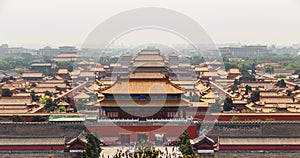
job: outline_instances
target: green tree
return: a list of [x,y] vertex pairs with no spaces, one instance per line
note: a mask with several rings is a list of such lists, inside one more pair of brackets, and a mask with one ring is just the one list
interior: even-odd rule
[[49,101],[47,100],[51,100],[50,99],[49,97],[42,97],[44,98],[40,98],[39,101],[40,103],[45,104]]
[[57,103],[53,101],[51,100],[53,99],[48,99],[45,105],[45,107],[47,111],[48,112],[52,111],[53,112],[57,106]]
[[64,80],[64,82],[66,85],[67,86],[71,86],[68,80]]
[[184,145],[186,144],[189,139],[189,135],[187,131],[186,130],[180,135],[179,139],[180,147],[179,146],[180,151],[183,150]]
[[278,81],[277,82],[275,85],[281,88],[285,88],[286,86],[285,80],[283,79],[282,79]]
[[86,136],[87,142],[85,146],[85,150],[82,155],[83,158],[99,158],[100,154],[102,150],[100,147],[100,145],[99,141],[95,136],[90,133],[89,132]]
[[240,84],[239,80],[235,79],[234,81],[234,85],[240,85]]
[[238,117],[237,116],[233,116],[231,119],[231,121],[238,121]]
[[21,88],[20,91],[21,92],[26,92],[26,89],[25,88]]
[[234,83],[231,87],[231,90],[234,91],[238,90],[239,81],[236,79],[235,78]]
[[286,78],[286,75],[280,74],[276,75],[275,74],[274,78]]
[[185,130],[179,138],[180,139],[179,141],[179,145],[180,143],[179,149],[183,155],[183,156],[196,157],[197,157],[196,154],[194,147],[190,144],[190,141],[188,132]]
[[226,71],[229,71],[229,69],[234,68],[238,68],[238,65],[236,63],[230,62],[225,62],[224,65]]
[[293,90],[289,89],[286,91],[287,95],[287,96],[291,96],[292,95],[292,91]]
[[5,77],[0,81],[2,82],[9,83],[9,78]]
[[9,89],[6,88],[2,89],[2,91],[1,96],[4,97],[11,97],[12,95],[12,93]]
[[234,91],[238,90],[238,86],[234,84],[234,85],[231,86],[231,90]]
[[8,119],[11,120],[14,122],[24,122],[24,118],[21,116],[17,115],[13,115]]
[[32,90],[30,94],[30,95],[32,99],[32,101],[36,102],[40,100],[40,96],[37,96],[34,90]]
[[299,90],[299,86],[297,85],[294,86],[294,91]]
[[61,91],[63,89],[61,87],[55,86],[56,90],[57,91]]
[[52,68],[54,69],[45,69],[42,71],[44,75],[53,77],[54,76],[55,76],[58,70],[57,68]]
[[31,122],[42,122],[46,121],[46,118],[45,118],[41,116],[32,116],[30,119]]
[[203,62],[205,61],[203,57],[198,55],[194,56],[191,58],[191,64],[194,65],[198,65]]
[[251,87],[248,85],[246,85],[245,88],[245,95],[248,95],[251,90],[252,92],[252,87]]
[[54,101],[50,98],[47,96],[44,97],[39,99],[39,102],[43,104],[45,104],[45,108],[47,112],[54,111],[57,106],[58,102],[58,100],[54,100]]
[[251,102],[255,102],[260,100],[260,92],[257,90],[255,91],[251,94],[250,101]]
[[255,81],[255,76],[250,74],[249,75],[248,69],[250,69],[250,67],[248,64],[247,66],[243,63],[241,67],[239,69],[242,75],[243,76],[239,79],[242,81]]
[[251,68],[251,75],[255,75],[256,73],[256,68],[254,63],[252,63]]
[[33,89],[30,93],[30,94],[32,101],[36,102],[40,100],[41,97],[36,95]]
[[53,95],[50,91],[46,90],[48,91],[45,91],[45,96],[47,96],[52,97]]
[[71,103],[71,99],[72,98],[68,97],[64,99],[66,100],[65,101],[70,104]]
[[26,70],[22,68],[23,69],[18,69],[14,72],[21,74],[23,74]]
[[274,67],[270,65],[266,65],[264,68],[266,73],[273,74],[274,72]]
[[31,88],[33,88],[37,86],[36,83],[32,83],[31,86]]
[[15,81],[16,80],[12,75],[11,77],[10,75],[9,80],[14,80]]
[[224,101],[223,110],[226,111],[230,111],[235,107],[231,98],[230,97],[226,97]]
[[65,106],[60,106],[59,109],[60,112],[65,112],[66,110]]
[[275,119],[271,118],[266,118],[265,121],[275,121]]

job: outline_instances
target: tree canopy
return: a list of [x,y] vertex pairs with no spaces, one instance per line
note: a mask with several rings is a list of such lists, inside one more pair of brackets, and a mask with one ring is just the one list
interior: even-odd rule
[[14,122],[24,122],[24,118],[22,116],[16,115],[12,115],[9,119],[13,121]]
[[230,97],[226,97],[224,101],[223,110],[226,111],[230,111],[235,107],[231,98]]
[[245,88],[245,95],[248,95],[249,92],[252,91],[252,87],[248,85],[246,85]]
[[294,86],[294,91],[299,90],[299,86],[297,85]]
[[179,142],[180,144],[179,149],[183,155],[183,156],[187,156],[192,158],[196,158],[197,157],[194,147],[191,145],[188,132],[185,130],[179,138],[180,139]]
[[82,157],[85,158],[99,158],[100,154],[102,150],[100,146],[99,140],[93,135],[93,134],[89,133],[86,136],[87,142],[85,146],[85,150],[82,154]]
[[285,80],[284,79],[280,79],[282,80],[277,81],[276,86],[280,87],[281,88],[285,88],[286,86]]
[[253,91],[255,92],[251,93],[250,102],[254,102],[259,101],[260,97],[260,95],[259,91]]
[[12,95],[12,93],[9,89],[6,88],[2,89],[2,91],[1,96],[4,97],[11,97]]

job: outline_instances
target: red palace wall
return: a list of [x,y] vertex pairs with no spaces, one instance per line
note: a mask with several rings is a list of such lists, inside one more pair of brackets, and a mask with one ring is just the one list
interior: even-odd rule
[[213,121],[215,117],[216,119],[217,117],[218,121],[231,121],[231,119],[234,115],[235,116],[238,118],[238,121],[244,121],[259,120],[263,121],[267,119],[267,118],[271,118],[275,120],[275,121],[279,121],[300,120],[300,114],[284,114],[280,115],[274,114],[275,115],[269,114],[249,114],[245,113],[245,114],[230,114],[223,115],[221,114],[220,116],[214,115],[210,115],[204,116],[206,115],[200,115],[194,116],[194,118],[202,120],[206,117],[206,119],[212,118]]
[[62,151],[66,148],[65,147],[64,145],[56,145],[46,146],[40,145],[28,146],[24,145],[14,146],[2,145],[4,146],[0,146],[0,151],[16,151],[25,150],[30,151],[47,150],[60,150]]
[[84,150],[86,148],[83,146],[72,146],[68,149],[73,150]]
[[246,146],[238,145],[219,145],[219,149],[220,151],[223,150],[300,150],[300,146],[298,145],[293,146],[289,145],[268,145],[270,146],[262,145],[244,145]]
[[197,150],[214,150],[214,146],[213,145],[211,146],[206,146],[198,145],[200,146],[196,146]]
[[137,141],[137,134],[140,133],[148,133],[148,137],[149,141],[154,142],[155,140],[155,134],[164,134],[166,139],[166,137],[177,137],[181,135],[185,129],[186,129],[189,134],[191,139],[196,138],[197,136],[197,129],[195,125],[187,127],[186,126],[176,125],[171,125],[173,126],[167,125],[169,126],[88,126],[89,131],[92,132],[97,128],[99,137],[118,137],[120,141],[121,134],[131,134],[130,137],[130,141]]

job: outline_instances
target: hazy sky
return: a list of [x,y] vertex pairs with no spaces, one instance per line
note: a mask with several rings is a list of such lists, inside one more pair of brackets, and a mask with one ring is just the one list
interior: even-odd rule
[[34,48],[43,47],[49,45],[55,47],[61,45],[73,45],[80,46],[88,35],[98,24],[112,16],[126,10],[143,7],[159,7],[171,9],[184,14],[190,17],[199,23],[208,33],[215,43],[235,43],[239,42],[243,44],[274,44],[287,45],[296,43],[300,43],[300,0],[294,0],[208,0],[204,1],[194,0],[183,0],[179,1],[169,0],[109,0],[103,1],[97,0],[93,1],[85,0],[70,1],[56,0],[0,0],[0,43],[7,43],[13,46],[22,46]]

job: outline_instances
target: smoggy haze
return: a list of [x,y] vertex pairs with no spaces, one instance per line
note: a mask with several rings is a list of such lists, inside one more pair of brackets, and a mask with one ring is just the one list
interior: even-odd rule
[[[167,0],[163,1],[159,0],[133,0],[119,1],[115,0],[109,1],[62,1],[47,0],[43,1],[33,0],[20,1],[12,0],[0,0],[0,43],[7,43],[13,46],[22,46],[34,48],[42,47],[48,45],[52,46],[65,45],[75,45],[79,47],[88,35],[98,24],[112,16],[126,10],[143,7],[160,7],[174,10],[184,14],[192,18],[202,26],[216,43],[224,43],[239,42],[245,44],[275,44],[284,45],[300,43],[300,1],[296,0],[282,0],[276,1],[266,0],[262,1],[258,0],[251,0],[243,1],[235,0],[223,1],[219,0],[207,1],[176,1]],[[154,37],[149,36],[149,40],[154,39]],[[168,42],[173,43],[177,41],[172,40]]]

